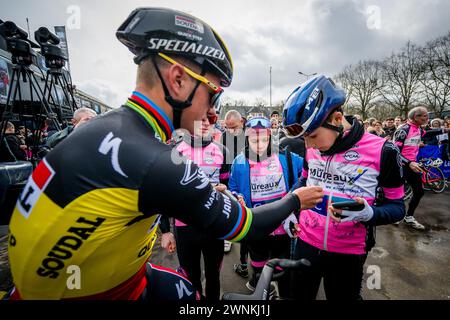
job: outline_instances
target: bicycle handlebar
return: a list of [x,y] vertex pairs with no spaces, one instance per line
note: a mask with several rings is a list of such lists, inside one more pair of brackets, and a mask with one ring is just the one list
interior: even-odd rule
[[304,259],[297,260],[283,259],[273,259],[269,261],[268,260],[267,264],[274,268],[278,266],[284,269],[289,269],[298,268],[304,266],[308,267],[312,265],[310,263],[308,260]]
[[311,263],[306,259],[295,260],[283,259],[271,259],[266,263],[260,276],[259,280],[253,293],[249,295],[234,293],[225,293],[222,298],[224,300],[269,300],[269,295],[270,283],[273,278],[273,273],[276,267],[278,266],[284,269],[297,269],[303,267],[310,267]]

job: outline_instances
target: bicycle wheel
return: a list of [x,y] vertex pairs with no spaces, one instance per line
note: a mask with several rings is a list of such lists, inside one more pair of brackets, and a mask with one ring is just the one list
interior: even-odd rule
[[435,193],[440,193],[444,191],[446,186],[446,181],[443,172],[438,168],[432,167],[427,171],[426,176],[426,184],[428,184]]
[[426,181],[426,176],[424,173],[422,176],[422,181],[423,189],[426,191],[431,191],[433,189],[431,185]]
[[407,201],[411,199],[413,194],[411,186],[407,183],[405,181],[404,188],[404,198],[403,196],[404,201]]

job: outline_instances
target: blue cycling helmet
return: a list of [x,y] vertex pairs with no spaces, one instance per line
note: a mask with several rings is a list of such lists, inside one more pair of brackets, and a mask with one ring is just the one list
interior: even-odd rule
[[346,98],[346,94],[344,90],[335,85],[332,79],[328,78],[323,75],[319,75],[302,84],[291,93],[286,102],[283,111],[283,125],[286,135],[290,137],[297,137],[309,134],[321,126],[338,131],[339,133],[340,129],[324,122],[332,112],[344,104]]

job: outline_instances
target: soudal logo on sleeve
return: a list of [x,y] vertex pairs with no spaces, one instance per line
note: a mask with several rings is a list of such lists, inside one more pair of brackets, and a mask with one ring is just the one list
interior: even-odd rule
[[204,29],[203,25],[200,21],[192,19],[187,17],[176,15],[175,18],[175,25],[183,27],[196,31],[200,33],[204,33]]
[[17,205],[18,211],[26,218],[28,218],[34,206],[41,195],[47,186],[54,176],[55,172],[45,159],[43,159],[36,168],[30,177],[21,195],[18,200]]

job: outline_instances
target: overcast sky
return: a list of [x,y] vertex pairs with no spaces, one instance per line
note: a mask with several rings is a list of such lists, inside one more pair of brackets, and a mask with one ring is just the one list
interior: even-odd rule
[[112,0],[54,0],[27,1],[19,0],[0,0],[0,19],[11,20],[26,29],[26,17],[29,17],[31,33],[41,26],[52,28],[56,25],[67,25],[71,69],[74,82],[78,87],[99,98],[114,107],[121,105],[134,87],[136,67],[132,61],[132,54],[115,38],[115,31],[134,8],[145,6],[168,7],[193,14],[213,26],[227,44],[234,60],[235,74],[232,85],[226,90],[226,96],[232,99],[246,99],[249,103],[261,98],[269,103],[269,67],[272,66],[272,104],[285,99],[293,89],[306,79],[297,72],[320,73],[332,76],[339,72],[345,65],[369,58],[382,58],[399,49],[409,40],[421,44],[447,33],[450,29],[450,0],[302,0],[262,0],[254,1],[240,0],[210,1],[198,0],[148,1],[128,0],[124,1]]

